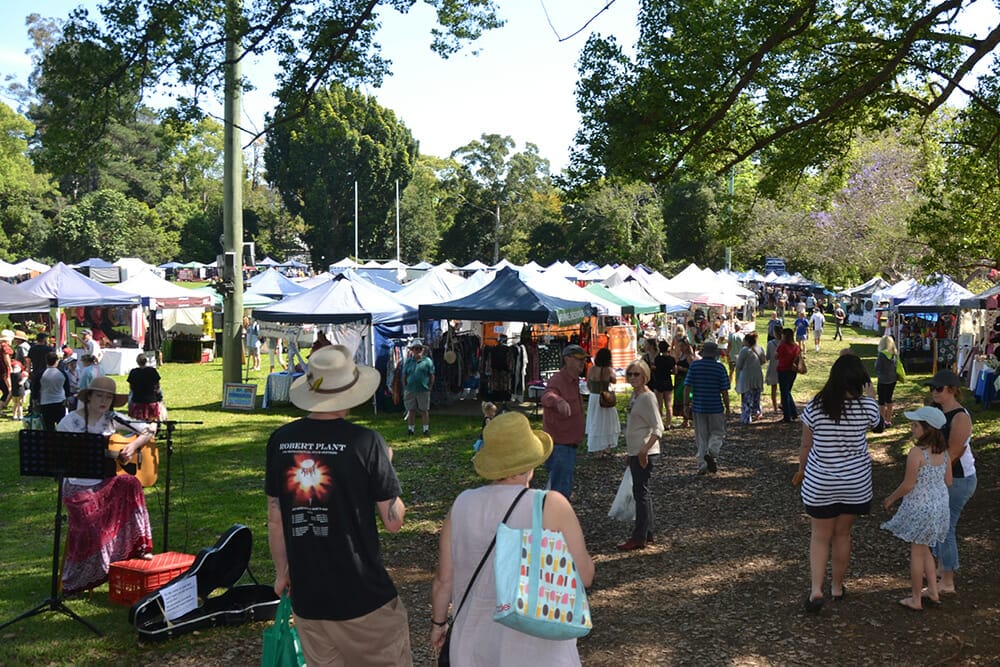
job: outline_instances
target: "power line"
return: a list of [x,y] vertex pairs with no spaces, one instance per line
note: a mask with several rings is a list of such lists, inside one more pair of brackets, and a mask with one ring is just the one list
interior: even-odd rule
[[553,24],[546,7],[544,0],[539,0],[541,6],[544,14],[549,25],[557,39],[558,43],[570,40],[582,32],[599,16],[610,8],[614,4],[616,0],[609,0],[605,6],[588,20],[578,29],[566,37],[561,37]]

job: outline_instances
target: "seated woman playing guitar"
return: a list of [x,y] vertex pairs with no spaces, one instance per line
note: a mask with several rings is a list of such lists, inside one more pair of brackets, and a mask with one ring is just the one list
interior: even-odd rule
[[[152,557],[152,533],[142,485],[138,478],[128,474],[120,474],[106,479],[67,478],[64,482],[64,499],[69,521],[66,553],[62,577],[64,593],[72,593],[95,587],[107,580],[110,564],[120,560]],[[57,425],[57,431],[95,433],[111,436],[120,428],[140,434],[117,452],[118,463],[126,462],[143,449],[153,438],[154,428],[141,422],[133,422],[126,416],[112,411],[112,407],[124,405],[128,395],[117,394],[115,380],[101,375],[78,394],[78,408],[65,416]]]

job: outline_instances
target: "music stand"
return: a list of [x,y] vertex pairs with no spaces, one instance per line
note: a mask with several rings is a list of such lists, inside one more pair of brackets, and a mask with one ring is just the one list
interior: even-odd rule
[[30,430],[21,430],[19,434],[20,456],[20,472],[22,476],[54,477],[57,483],[57,493],[54,529],[50,596],[33,608],[15,618],[0,625],[0,630],[23,619],[48,611],[62,612],[81,623],[99,636],[103,635],[96,627],[67,607],[60,596],[59,585],[59,561],[61,528],[64,518],[62,513],[63,477],[103,478],[114,474],[114,462],[106,456],[107,437],[99,434]]

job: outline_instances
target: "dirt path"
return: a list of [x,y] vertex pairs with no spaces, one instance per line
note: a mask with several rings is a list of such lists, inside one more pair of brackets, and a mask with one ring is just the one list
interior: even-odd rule
[[[578,644],[583,662],[589,665],[658,664],[683,665],[803,665],[820,663],[854,665],[996,664],[1000,659],[1000,611],[996,548],[1000,527],[997,521],[996,466],[991,459],[980,462],[980,487],[965,510],[960,528],[960,595],[947,597],[940,608],[911,613],[895,604],[908,590],[908,546],[878,527],[887,516],[880,508],[857,522],[845,601],[827,604],[818,615],[805,615],[801,604],[808,590],[808,523],[796,489],[790,485],[801,427],[770,423],[745,428],[731,420],[727,442],[715,476],[694,476],[693,437],[690,429],[669,431],[662,464],[653,476],[654,510],[657,521],[657,545],[628,555],[617,552],[614,545],[626,537],[630,527],[606,517],[625,459],[598,460],[581,453],[574,501],[597,564],[597,575],[590,594],[595,630]],[[413,643],[418,664],[429,664],[426,613],[433,545],[428,545],[431,558],[417,567],[393,570],[410,610]],[[909,430],[897,425],[890,433],[872,437],[876,505],[900,482],[903,466],[887,454],[888,447],[901,441]]]

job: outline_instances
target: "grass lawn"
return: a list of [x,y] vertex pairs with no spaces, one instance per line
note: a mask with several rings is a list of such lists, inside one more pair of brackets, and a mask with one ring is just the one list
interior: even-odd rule
[[[263,473],[265,441],[276,427],[302,414],[289,405],[248,413],[221,411],[222,360],[206,364],[168,364],[160,370],[171,420],[202,421],[202,425],[180,425],[175,432],[170,504],[169,549],[193,554],[210,545],[234,522],[248,525],[255,536],[250,568],[262,584],[274,581],[267,545]],[[452,501],[461,490],[481,484],[468,461],[481,425],[476,408],[463,415],[432,411],[432,436],[407,438],[401,412],[373,414],[371,406],[361,406],[351,419],[380,431],[395,450],[395,461],[409,510],[402,533],[385,541],[387,563],[401,587],[420,587],[422,600],[427,598],[428,556],[436,546],[436,532]],[[47,612],[0,630],[0,667],[18,664],[148,664],[177,661],[177,655],[197,656],[204,650],[210,657],[198,664],[227,662],[217,645],[258,645],[262,624],[213,629],[163,643],[140,644],[128,620],[128,609],[109,602],[106,585],[96,589],[92,596],[70,600],[67,605],[103,631],[101,639],[64,614]],[[56,489],[52,480],[19,476],[17,433],[20,425],[7,419],[0,428],[0,623],[41,602],[48,596]],[[795,394],[800,405],[819,389],[842,344],[829,341],[829,328],[820,355],[806,354],[810,372],[796,381]],[[968,399],[973,412],[976,456],[995,456],[1000,435],[1000,411],[983,412]],[[157,553],[162,550],[166,453],[161,442],[160,483],[146,490]],[[872,367],[877,339],[873,335],[847,329],[845,342]],[[898,407],[920,403],[927,394],[920,384],[927,376],[913,376],[896,388]],[[414,644],[426,643],[424,608],[410,608]],[[262,395],[266,372],[250,374]],[[544,472],[539,471],[534,486],[544,484]],[[624,417],[625,395],[619,394],[619,405]],[[757,329],[762,332],[767,319],[760,318]],[[731,400],[738,413],[738,396]]]

